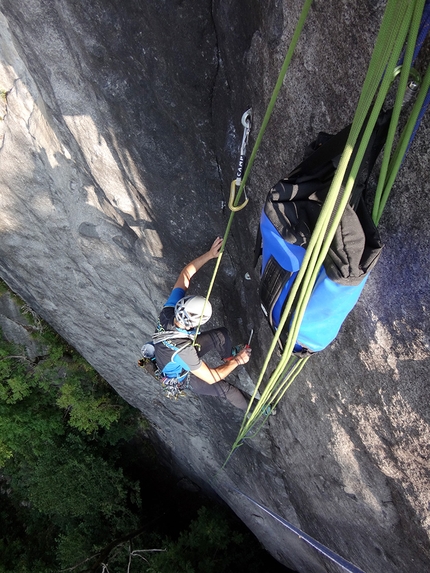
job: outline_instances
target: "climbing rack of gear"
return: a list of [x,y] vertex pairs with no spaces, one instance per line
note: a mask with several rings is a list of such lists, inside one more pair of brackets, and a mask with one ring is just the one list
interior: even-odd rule
[[189,373],[180,379],[176,378],[169,378],[161,372],[156,362],[155,355],[155,348],[153,342],[146,342],[141,349],[142,358],[138,360],[138,366],[142,367],[148,373],[160,383],[164,394],[168,398],[176,400],[179,398],[186,396],[185,390],[188,388],[189,377]]

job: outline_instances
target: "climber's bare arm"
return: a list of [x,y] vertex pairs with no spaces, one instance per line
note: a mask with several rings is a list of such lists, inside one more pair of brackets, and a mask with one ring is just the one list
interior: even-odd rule
[[249,361],[251,353],[251,348],[245,348],[240,352],[231,360],[215,368],[208,367],[206,363],[202,362],[200,367],[196,370],[191,371],[194,375],[209,384],[213,384],[225,379],[230,374],[234,371],[237,366],[245,364]]
[[210,260],[219,256],[219,255],[223,240],[221,237],[217,237],[209,250],[205,253],[192,261],[185,266],[178,277],[174,286],[174,288],[181,288],[186,291],[189,287],[191,279],[196,273],[201,268]]

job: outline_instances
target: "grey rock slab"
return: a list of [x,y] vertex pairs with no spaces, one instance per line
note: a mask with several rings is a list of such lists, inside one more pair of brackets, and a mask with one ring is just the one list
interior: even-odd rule
[[[358,302],[332,346],[308,363],[257,440],[240,447],[217,479],[241,423],[241,413],[214,399],[189,396],[178,402],[167,402],[156,382],[137,366],[140,348],[152,333],[156,317],[182,267],[224,233],[229,213],[220,209],[235,175],[243,112],[252,105],[254,121],[251,144],[255,139],[302,6],[302,1],[137,2],[132,0],[83,3],[70,0],[39,1],[0,0],[0,275],[32,308],[74,346],[126,400],[141,410],[151,422],[153,436],[166,463],[203,489],[214,488],[279,561],[301,572],[338,571],[338,566],[327,561],[232,489],[239,488],[368,573],[427,573],[430,561],[429,526],[429,247],[429,120],[426,116],[400,172],[380,226],[385,249]],[[258,302],[258,269],[253,268],[253,247],[260,212],[267,190],[299,162],[307,145],[321,131],[334,133],[352,120],[385,4],[379,1],[315,0],[249,179],[250,206],[236,216],[213,294],[214,324],[227,324],[236,342],[245,342],[254,327],[253,356],[240,383],[256,380],[272,337]],[[212,263],[193,280],[192,292],[204,292],[210,282]]]

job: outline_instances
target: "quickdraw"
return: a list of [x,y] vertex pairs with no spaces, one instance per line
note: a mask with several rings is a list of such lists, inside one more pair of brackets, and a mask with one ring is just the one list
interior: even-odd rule
[[246,158],[246,152],[250,130],[251,130],[252,114],[252,109],[249,109],[242,115],[241,122],[244,128],[237,171],[236,178],[232,181],[230,189],[230,195],[228,205],[229,209],[234,212],[237,212],[243,209],[247,204],[249,200],[246,195],[246,191],[244,191],[245,199],[243,203],[239,205],[235,205],[236,192],[236,188],[240,188],[242,180]]

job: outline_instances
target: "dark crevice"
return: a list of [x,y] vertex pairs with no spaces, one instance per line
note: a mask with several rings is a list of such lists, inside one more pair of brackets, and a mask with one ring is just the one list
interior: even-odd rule
[[[215,93],[221,69],[222,63],[219,38],[215,14],[215,0],[212,0],[210,10],[211,20],[215,39],[216,61],[217,63],[210,92],[210,119],[212,127],[212,132],[216,134],[215,105]],[[218,154],[216,137],[214,137],[214,159],[215,159],[219,182],[219,186],[221,197],[221,208],[223,208],[223,181],[221,163]]]

